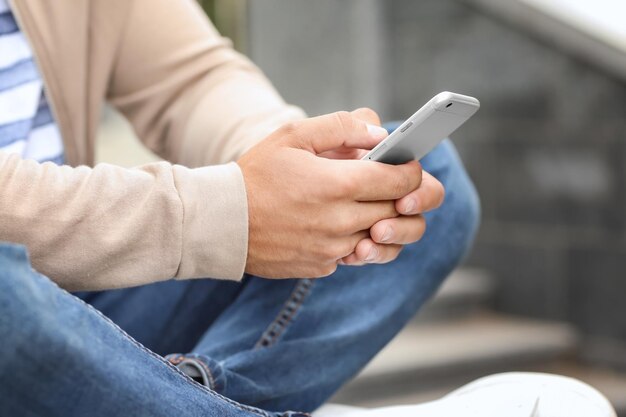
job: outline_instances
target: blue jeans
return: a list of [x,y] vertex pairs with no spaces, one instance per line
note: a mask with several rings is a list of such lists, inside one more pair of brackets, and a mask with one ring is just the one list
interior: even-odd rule
[[445,141],[422,161],[425,168],[442,181],[448,191],[443,207],[427,215],[428,229],[422,241],[406,247],[397,260],[390,264],[340,268],[330,277],[317,280],[267,280],[248,276],[240,283],[211,280],[171,281],[129,289],[71,295],[31,268],[24,246],[0,244],[0,416],[116,416],[120,415],[237,417],[252,416],[295,416],[314,410],[355,374],[398,333],[461,260],[476,233],[479,211],[477,196],[451,143]]

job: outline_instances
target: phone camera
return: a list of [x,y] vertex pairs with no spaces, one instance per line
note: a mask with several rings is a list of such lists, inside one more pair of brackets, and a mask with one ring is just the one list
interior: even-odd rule
[[447,104],[446,108],[448,108],[452,106],[453,104],[454,103],[450,103],[448,104]]

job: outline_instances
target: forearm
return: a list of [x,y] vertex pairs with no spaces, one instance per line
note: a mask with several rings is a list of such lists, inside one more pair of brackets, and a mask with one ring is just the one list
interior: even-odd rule
[[173,278],[188,278],[210,276],[218,278],[239,279],[245,266],[247,243],[247,207],[245,189],[239,168],[234,164],[195,169],[163,163],[151,164],[135,169],[126,169],[104,164],[91,168],[41,164],[0,153],[0,205],[4,208],[0,214],[0,240],[25,244],[30,251],[34,267],[68,289],[98,289],[131,286]]

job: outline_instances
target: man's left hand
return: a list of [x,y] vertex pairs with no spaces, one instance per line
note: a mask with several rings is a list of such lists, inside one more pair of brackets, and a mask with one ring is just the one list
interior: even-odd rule
[[[341,262],[346,265],[362,265],[372,263],[386,263],[396,259],[404,245],[419,241],[424,235],[426,228],[426,222],[423,214],[439,207],[444,201],[445,191],[443,185],[434,177],[423,170],[421,183],[418,188],[402,198],[396,201],[395,206],[399,216],[379,221],[370,228],[370,237],[362,240],[358,243],[353,253],[343,258]],[[321,154],[319,156],[335,159],[360,159],[370,150],[362,149],[342,148]],[[363,108],[352,112],[356,117],[373,126],[380,126],[381,122],[377,114],[372,110]]]

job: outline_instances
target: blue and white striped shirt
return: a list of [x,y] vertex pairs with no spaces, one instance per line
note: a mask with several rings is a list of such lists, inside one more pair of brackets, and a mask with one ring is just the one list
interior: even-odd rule
[[42,80],[40,76],[29,45],[17,24],[6,0],[0,0],[0,151],[17,154],[26,159],[33,159],[39,162],[51,161],[59,164],[63,164],[63,144],[61,136],[45,97]]

